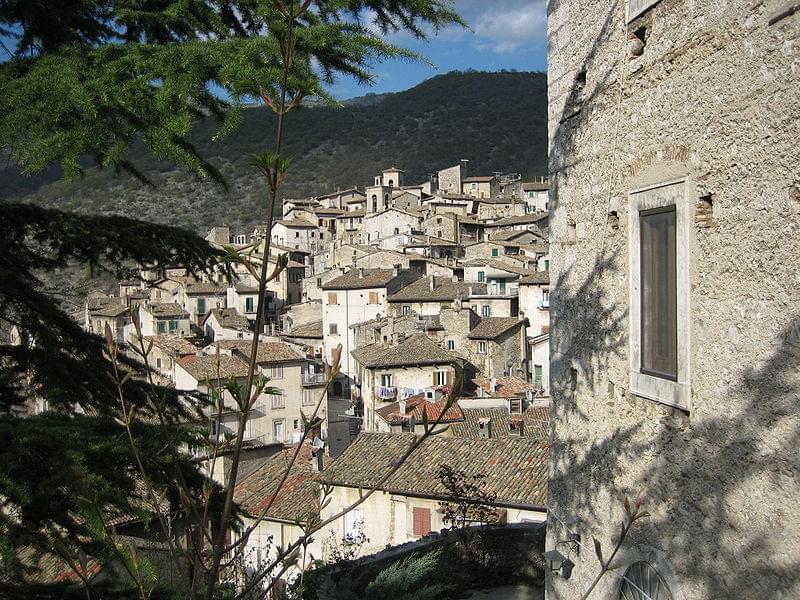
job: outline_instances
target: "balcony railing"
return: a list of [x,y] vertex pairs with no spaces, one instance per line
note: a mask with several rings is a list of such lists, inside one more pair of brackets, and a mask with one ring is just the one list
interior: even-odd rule
[[519,289],[516,287],[507,287],[503,289],[496,285],[488,285],[487,288],[487,295],[492,296],[511,297],[515,297],[519,295]]
[[325,373],[319,372],[320,373],[312,372],[303,372],[301,376],[301,380],[303,385],[317,385],[325,383],[326,379]]

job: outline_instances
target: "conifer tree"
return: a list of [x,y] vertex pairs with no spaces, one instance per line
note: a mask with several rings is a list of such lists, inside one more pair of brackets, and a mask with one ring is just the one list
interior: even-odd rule
[[[0,41],[8,59],[0,65],[0,144],[10,160],[26,174],[60,165],[66,178],[79,178],[87,167],[123,169],[138,174],[127,154],[131,144],[141,141],[151,153],[225,185],[224,176],[192,147],[189,137],[193,123],[210,115],[220,118],[220,137],[234,131],[242,105],[255,99],[288,98],[290,111],[310,97],[329,100],[324,87],[344,75],[369,84],[374,62],[389,57],[415,58],[413,54],[388,43],[378,34],[404,29],[418,36],[460,20],[446,0],[3,0],[0,4]],[[117,356],[115,341],[86,333],[45,288],[41,275],[79,262],[122,277],[133,264],[178,265],[195,274],[218,269],[226,257],[196,236],[178,229],[113,217],[80,215],[7,204],[0,209],[7,249],[0,259],[0,322],[26,332],[27,344],[0,346],[0,582],[0,594],[23,597],[30,553],[55,553],[79,572],[85,557],[121,564],[129,576],[112,583],[116,594],[150,597],[160,586],[143,587],[138,560],[121,552],[107,528],[108,516],[135,513],[157,521],[162,501],[170,512],[185,510],[194,496],[211,498],[212,517],[223,515],[218,531],[237,527],[236,508],[230,506],[230,492],[208,482],[183,448],[195,444],[202,433],[186,425],[200,416],[204,398],[181,402],[171,390],[152,388],[138,364]],[[283,171],[288,161],[278,154],[260,153],[252,159],[256,167]],[[284,65],[286,14],[292,14],[292,65]],[[51,410],[33,417],[23,409],[35,398],[45,398]],[[219,569],[213,567],[204,595],[216,596]],[[269,203],[253,209],[273,214],[275,189]],[[88,596],[100,594],[85,580]],[[150,493],[141,492],[143,478]]]

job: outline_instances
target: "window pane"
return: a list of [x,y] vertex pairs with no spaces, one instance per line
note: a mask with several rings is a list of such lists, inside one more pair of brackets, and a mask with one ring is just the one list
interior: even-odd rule
[[676,274],[676,215],[674,207],[640,212],[641,242],[641,368],[644,373],[677,381],[677,297]]

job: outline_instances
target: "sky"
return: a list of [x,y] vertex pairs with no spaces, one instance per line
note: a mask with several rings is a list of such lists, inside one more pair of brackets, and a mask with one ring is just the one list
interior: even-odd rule
[[[387,41],[415,51],[424,56],[431,64],[394,60],[374,65],[375,82],[373,86],[360,85],[351,79],[339,79],[330,91],[338,99],[343,100],[371,93],[381,93],[401,91],[412,87],[429,78],[455,70],[498,71],[502,69],[524,71],[546,71],[546,0],[454,0],[454,9],[468,22],[469,28],[449,27],[423,41],[417,39],[403,31],[385,36]],[[0,36],[0,42],[13,49],[15,41],[7,36]],[[0,53],[0,60],[6,58]]]
[[546,0],[455,0],[455,8],[469,24],[471,30],[451,27],[429,37],[427,41],[419,41],[403,32],[387,36],[387,41],[412,49],[424,55],[434,66],[418,62],[390,61],[375,65],[375,86],[362,86],[349,79],[338,80],[332,91],[336,98],[345,99],[370,93],[381,93],[405,90],[433,76],[455,70],[468,70],[497,71],[502,69],[524,71],[546,71]]

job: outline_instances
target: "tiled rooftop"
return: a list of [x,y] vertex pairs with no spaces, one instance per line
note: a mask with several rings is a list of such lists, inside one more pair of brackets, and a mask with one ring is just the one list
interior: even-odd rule
[[[437,476],[440,466],[444,464],[470,475],[485,475],[481,485],[497,495],[497,505],[543,508],[547,497],[548,463],[549,444],[531,438],[473,439],[437,435],[426,438],[420,446],[379,489],[392,493],[445,498],[447,493]],[[367,488],[376,484],[392,465],[415,440],[414,434],[361,433],[336,461],[323,473],[323,480],[338,485]]]
[[515,317],[484,317],[468,334],[468,339],[489,340],[496,339],[514,328],[518,326],[524,326],[526,322]]
[[427,276],[412,282],[388,297],[389,302],[438,301],[451,301],[457,298],[464,298],[469,297],[470,293],[485,294],[487,288],[485,283],[454,282],[450,277]]
[[368,345],[352,351],[352,355],[362,366],[370,368],[411,366],[418,365],[456,364],[460,361],[456,355],[442,348],[435,342],[431,340],[423,333],[418,333],[407,338],[401,343],[387,348],[381,343]]

